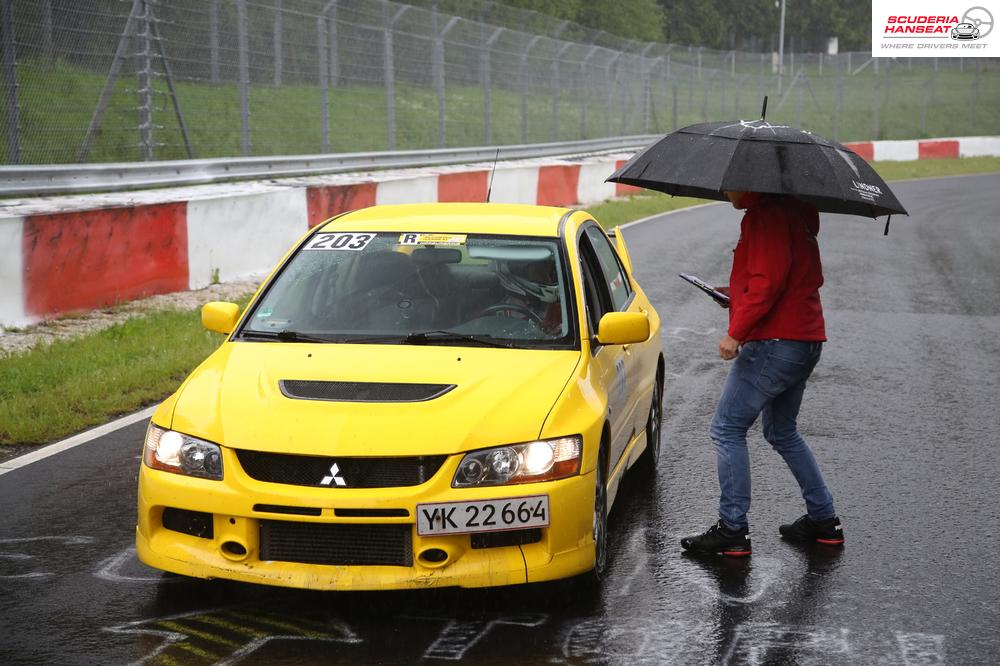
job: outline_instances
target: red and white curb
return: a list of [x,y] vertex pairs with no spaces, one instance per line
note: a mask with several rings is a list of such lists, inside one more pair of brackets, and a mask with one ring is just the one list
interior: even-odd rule
[[[19,326],[67,312],[98,308],[156,294],[204,287],[216,280],[226,282],[266,272],[305,230],[338,213],[377,204],[484,201],[489,186],[490,164],[468,166],[191,187],[99,195],[86,195],[5,201],[0,208],[0,325]],[[594,203],[638,189],[604,182],[629,156],[604,155],[587,158],[533,160],[501,163],[494,174],[491,196],[493,202],[562,206]],[[1000,155],[1000,137],[967,137],[921,141],[881,141],[846,144],[868,160],[901,160]]]

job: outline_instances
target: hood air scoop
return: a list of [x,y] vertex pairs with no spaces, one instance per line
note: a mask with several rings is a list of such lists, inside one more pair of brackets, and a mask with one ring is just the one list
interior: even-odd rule
[[347,402],[369,402],[384,403],[428,401],[440,397],[455,388],[454,384],[434,384],[330,381],[302,380],[281,380],[278,384],[283,395],[293,399]]

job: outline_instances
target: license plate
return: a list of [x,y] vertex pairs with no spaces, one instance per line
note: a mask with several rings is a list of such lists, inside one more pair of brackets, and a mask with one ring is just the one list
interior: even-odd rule
[[420,536],[449,534],[456,534],[541,527],[549,526],[549,498],[545,495],[495,500],[417,504],[417,531]]

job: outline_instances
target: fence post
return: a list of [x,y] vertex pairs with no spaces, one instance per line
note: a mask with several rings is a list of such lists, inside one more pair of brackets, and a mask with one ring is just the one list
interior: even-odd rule
[[338,87],[341,73],[340,69],[338,45],[338,32],[337,17],[339,0],[330,0],[324,9],[323,13],[327,18],[328,79],[331,87]]
[[484,112],[485,136],[487,146],[493,144],[493,120],[492,97],[491,68],[492,70],[492,51],[494,43],[506,29],[501,27],[495,29],[488,39],[484,40],[484,45],[482,50],[483,68]]
[[581,121],[580,119],[581,131],[580,139],[586,139],[588,135],[587,130],[587,124],[588,106],[586,97],[583,93],[583,89],[589,81],[590,77],[585,76],[585,69],[591,58],[600,47],[592,45],[584,58],[580,63],[580,69],[579,73],[581,93],[580,105]]
[[881,138],[879,134],[880,128],[880,102],[881,92],[878,86],[873,86],[873,122],[874,126],[872,139],[877,140]]
[[837,80],[835,106],[833,132],[833,140],[839,143],[840,139],[841,116],[843,105],[844,80],[841,75]]
[[321,152],[325,153],[330,152],[331,147],[330,142],[329,91],[329,74],[327,68],[328,60],[327,47],[327,19],[322,15],[317,18],[317,40],[318,74],[320,86],[321,120]]
[[391,151],[396,149],[395,105],[394,92],[394,64],[392,22],[389,13],[389,6],[387,2],[383,4],[384,25],[383,30],[383,72],[386,102],[387,124],[387,149]]
[[677,97],[678,87],[675,82],[672,87],[672,126],[673,130],[679,129],[678,120],[678,112]]
[[977,107],[979,96],[981,61],[977,59],[975,73],[972,86],[972,98],[970,108],[970,130],[975,132],[977,121],[976,107]]
[[212,83],[218,83],[220,78],[219,69],[219,29],[218,0],[211,0],[209,7],[209,39],[210,61],[210,78]]
[[236,0],[238,31],[239,77],[240,104],[241,110],[241,154],[249,157],[250,149],[250,134],[249,121],[250,117],[249,100],[249,74],[247,20],[247,13],[246,0]]
[[282,86],[282,71],[283,67],[282,46],[282,36],[283,0],[275,0],[275,8],[273,30],[274,71],[274,86]]
[[2,65],[5,96],[5,111],[7,146],[7,161],[11,164],[20,164],[21,160],[19,137],[19,108],[17,92],[16,54],[12,5],[12,0],[0,0],[0,30],[2,30]]
[[746,78],[744,75],[737,82],[734,95],[734,119],[740,119],[741,95],[742,86]]
[[559,100],[561,93],[560,70],[560,60],[562,56],[573,43],[565,43],[558,51],[553,59],[552,66],[552,89],[553,93],[552,102],[552,141],[559,141]]
[[521,55],[520,70],[519,74],[521,91],[521,129],[522,143],[528,143],[528,80],[527,61],[528,55],[533,47],[542,38],[536,34],[529,42],[523,53]]
[[46,61],[51,62],[53,55],[53,18],[51,0],[44,0],[43,11],[43,45]]
[[926,121],[928,106],[934,79],[933,73],[927,80],[924,85],[920,117],[920,132],[921,138],[926,137]]
[[431,7],[431,28],[433,36],[431,55],[432,65],[432,79],[436,95],[438,111],[438,147],[443,149],[446,145],[445,107],[443,40],[438,23],[438,9],[436,1]]
[[140,0],[140,14],[138,18],[139,28],[137,35],[139,47],[138,56],[140,64],[138,71],[139,121],[140,148],[143,161],[150,161],[154,158],[153,143],[153,110],[151,81],[152,73],[151,33],[150,26],[151,17],[149,3],[153,0]]

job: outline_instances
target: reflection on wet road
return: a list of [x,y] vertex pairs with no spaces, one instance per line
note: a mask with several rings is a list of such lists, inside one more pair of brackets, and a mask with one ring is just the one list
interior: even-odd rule
[[803,513],[794,482],[776,454],[752,431],[754,557],[746,560],[692,558],[681,553],[677,540],[712,523],[718,493],[707,425],[727,368],[714,351],[725,327],[725,312],[674,276],[684,270],[724,282],[738,228],[738,213],[719,204],[626,229],[638,275],[664,318],[664,349],[668,365],[663,453],[656,487],[629,478],[611,520],[612,561],[609,576],[598,591],[567,583],[490,590],[365,593],[320,593],[179,578],[147,569],[136,561],[132,548],[137,458],[143,423],[0,477],[0,603],[2,663],[294,664],[326,663],[627,664],[883,664],[900,666],[1000,662],[1000,593],[995,583],[1000,425],[1000,229],[993,214],[1000,176],[980,176],[897,185],[894,189],[915,215],[894,223],[888,239],[871,221],[825,215],[821,241],[828,284],[822,289],[830,339],[808,389],[800,422],[834,493],[849,542],[845,549],[798,548],[779,539],[776,526]]

